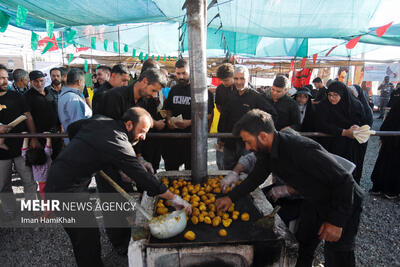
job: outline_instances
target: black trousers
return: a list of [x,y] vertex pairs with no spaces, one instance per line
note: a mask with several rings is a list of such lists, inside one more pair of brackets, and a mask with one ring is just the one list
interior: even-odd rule
[[167,171],[172,170],[178,170],[180,165],[184,164],[187,171],[191,169],[191,138],[183,138],[181,139],[171,139],[163,140],[164,143],[162,144],[163,150],[162,154],[165,162],[165,168]]
[[[103,211],[102,212],[105,230],[108,237],[114,248],[122,255],[126,255],[130,240],[131,236],[131,228],[126,218],[130,214],[122,212]],[[110,201],[122,203],[127,201],[102,177],[98,174],[95,176],[96,180],[97,189],[99,193],[99,198],[101,203],[108,201]],[[132,194],[133,190],[132,185],[121,180],[121,178],[117,170],[112,168],[106,168],[102,170],[108,175],[127,192]],[[117,224],[121,227],[116,227]]]
[[[355,239],[358,229],[361,211],[362,211],[361,200],[357,195],[354,195],[354,202],[352,212],[345,225],[340,239],[336,242],[326,242],[324,246],[325,266],[328,267],[355,267],[355,254],[354,256]],[[297,260],[296,267],[311,267],[314,257],[315,250],[320,242],[318,235],[319,229],[323,222],[319,216],[314,206],[308,201],[304,201],[300,212],[299,225],[298,229],[296,233],[296,237],[299,243],[299,255]]]
[[103,266],[101,257],[100,233],[98,228],[74,228],[64,227],[64,229],[68,235],[71,241],[76,261],[79,267],[99,267]]

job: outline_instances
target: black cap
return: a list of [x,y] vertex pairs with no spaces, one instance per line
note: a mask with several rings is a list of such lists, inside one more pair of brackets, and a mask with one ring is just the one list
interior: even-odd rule
[[305,94],[311,96],[313,95],[311,94],[309,89],[306,87],[301,87],[303,88],[299,88],[294,95],[303,94]]
[[29,77],[31,81],[35,80],[39,78],[45,77],[47,75],[43,74],[43,72],[36,70],[35,70],[29,73]]

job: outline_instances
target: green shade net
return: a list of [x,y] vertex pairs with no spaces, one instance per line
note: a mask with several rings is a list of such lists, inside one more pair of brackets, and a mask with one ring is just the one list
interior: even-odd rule
[[25,8],[19,5],[18,4],[16,20],[16,24],[18,27],[22,27],[24,24],[26,20],[28,14],[28,10]]

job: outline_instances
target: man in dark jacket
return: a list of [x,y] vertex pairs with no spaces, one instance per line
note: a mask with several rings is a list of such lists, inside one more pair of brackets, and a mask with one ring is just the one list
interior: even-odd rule
[[[245,114],[250,110],[258,108],[265,111],[272,115],[275,120],[277,119],[277,113],[274,107],[271,106],[261,94],[249,87],[249,74],[248,69],[244,66],[237,66],[234,71],[233,77],[236,90],[225,103],[218,125],[218,132],[231,132],[235,123]],[[247,153],[241,140],[229,139],[223,139],[224,147],[223,153],[224,153],[223,164],[224,170],[232,170],[235,165],[241,156]]]
[[289,127],[295,130],[299,130],[300,126],[300,113],[297,102],[288,96],[289,80],[285,76],[279,75],[275,78],[271,91],[271,96],[266,97],[267,101],[275,108],[278,114],[278,119],[276,125],[276,129],[279,131],[287,127]]
[[290,135],[276,131],[270,115],[260,110],[251,110],[235,125],[234,135],[240,135],[246,145],[246,149],[254,151],[257,157],[256,165],[253,170],[245,180],[228,193],[228,196],[217,199],[216,206],[218,210],[227,210],[234,201],[246,195],[261,185],[271,172],[276,174],[289,185],[304,197],[303,206],[300,213],[299,226],[296,237],[300,244],[298,261],[296,266],[311,266],[314,252],[320,240],[325,240],[325,257],[327,266],[355,266],[354,251],[354,240],[358,227],[360,207],[360,199],[355,196],[353,205],[353,192],[354,184],[351,174],[347,171],[321,146],[312,140],[305,137]]
[[[144,169],[139,162],[132,147],[132,143],[144,140],[148,131],[152,126],[152,119],[150,114],[142,108],[135,107],[130,109],[122,116],[122,120],[115,120],[99,115],[90,119],[77,121],[69,126],[69,136],[71,141],[60,156],[54,161],[49,171],[45,190],[47,198],[53,199],[58,197],[50,193],[68,193],[66,198],[61,199],[67,202],[89,202],[89,196],[85,193],[90,180],[91,174],[101,170],[108,166],[112,166],[121,171],[136,182],[138,188],[145,190],[152,196],[157,195],[168,200],[176,208],[184,207],[190,213],[190,204],[171,192],[155,177]],[[64,228],[71,240],[78,266],[103,266],[101,259],[100,236],[94,215],[89,211],[81,217],[72,212],[66,214],[79,216],[77,222],[92,226],[88,228],[83,228],[79,225],[70,226],[63,224]],[[83,217],[84,221],[79,220]]]

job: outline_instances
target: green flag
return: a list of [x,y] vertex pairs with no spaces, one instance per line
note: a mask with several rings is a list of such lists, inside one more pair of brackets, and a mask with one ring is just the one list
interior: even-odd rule
[[152,59],[155,59],[155,57],[156,56],[152,55]]
[[143,60],[143,52],[140,52],[138,59],[141,60]]
[[0,32],[5,32],[9,24],[11,17],[6,13],[0,10]]
[[106,38],[104,41],[104,50],[107,51],[108,44],[108,40]]
[[96,67],[96,69],[101,65],[97,64]]
[[25,8],[19,5],[18,4],[16,20],[16,25],[20,27],[25,23],[28,14],[28,10]]
[[74,43],[73,42],[74,38],[76,34],[76,31],[72,29],[68,29],[64,32],[63,37],[65,36],[65,40],[66,44]]
[[85,60],[84,67],[84,71],[87,72],[88,72],[88,62],[89,61]]
[[114,40],[113,44],[113,48],[114,52],[118,53],[117,52],[119,51],[118,42],[115,42]]
[[168,56],[168,60],[171,60],[171,58],[172,57]]
[[132,53],[132,57],[135,58],[136,56],[136,49],[133,49]]
[[164,53],[164,58],[163,60],[165,63],[166,59],[166,55]]
[[299,57],[303,58],[304,57],[308,57],[308,38],[304,38],[296,53],[296,57]]
[[126,54],[129,50],[128,46],[126,43],[124,46],[124,51]]
[[160,56],[158,56],[156,60],[159,61],[160,60]]
[[70,65],[70,64],[73,59],[74,54],[73,56],[73,54],[69,54],[68,57],[68,65]]
[[32,50],[34,50],[35,51],[38,47],[39,35],[35,33],[32,30],[31,35],[31,46]]
[[144,59],[145,62],[149,57],[149,55],[147,53]]
[[48,20],[46,20],[46,28],[48,36],[50,39],[53,38],[54,21]]
[[91,37],[91,49],[96,49],[96,37]]
[[53,47],[55,45],[51,42],[48,42],[46,46],[43,50],[41,54],[44,54],[45,53]]

